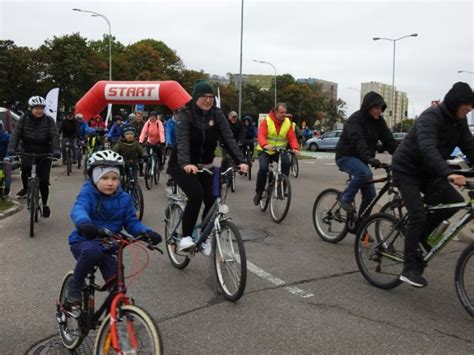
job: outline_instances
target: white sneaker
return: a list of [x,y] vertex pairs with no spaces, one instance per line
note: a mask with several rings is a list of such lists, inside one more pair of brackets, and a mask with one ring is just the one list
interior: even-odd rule
[[190,236],[188,236],[181,239],[178,246],[178,251],[184,251],[191,248],[195,247],[196,244]]
[[211,254],[211,242],[209,237],[206,241],[201,244],[201,253],[206,256],[210,256]]

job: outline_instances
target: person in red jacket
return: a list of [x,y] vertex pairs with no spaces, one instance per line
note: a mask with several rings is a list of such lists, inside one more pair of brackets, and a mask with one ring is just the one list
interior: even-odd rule
[[[278,161],[278,153],[274,151],[277,148],[286,148],[288,144],[295,153],[299,156],[299,145],[293,128],[290,121],[287,116],[287,107],[285,103],[278,103],[274,109],[269,114],[266,118],[261,121],[258,131],[258,142],[257,149],[259,152],[259,168],[256,185],[256,193],[254,199],[254,204],[258,205],[262,197],[266,182],[270,161]],[[284,174],[288,176],[290,168],[290,161],[288,155],[284,154],[282,157],[282,170]]]

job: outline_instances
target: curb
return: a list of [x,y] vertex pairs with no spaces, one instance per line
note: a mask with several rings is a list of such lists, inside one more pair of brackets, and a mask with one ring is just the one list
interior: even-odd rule
[[18,201],[9,199],[9,201],[13,203],[14,205],[14,206],[2,212],[0,212],[0,220],[1,220],[10,216],[18,212],[22,209],[22,206]]

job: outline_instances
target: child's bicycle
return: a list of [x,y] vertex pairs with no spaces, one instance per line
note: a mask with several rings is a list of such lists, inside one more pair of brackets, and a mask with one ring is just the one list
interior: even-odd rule
[[[91,330],[98,329],[93,354],[159,354],[163,352],[161,336],[153,318],[144,310],[134,304],[134,300],[126,295],[127,289],[125,282],[126,278],[124,273],[123,252],[127,246],[136,245],[147,251],[138,242],[147,240],[145,236],[135,238],[125,233],[114,233],[107,230],[102,230],[105,237],[102,241],[107,247],[118,248],[117,259],[117,275],[100,286],[95,283],[95,274],[97,267],[88,275],[85,287],[82,291],[82,302],[81,307],[69,305],[66,301],[66,296],[68,292],[69,283],[73,276],[72,270],[66,274],[63,280],[57,304],[56,319],[58,323],[60,336],[65,347],[70,350],[76,349]],[[95,291],[109,293],[102,305],[95,311]],[[148,249],[161,251],[158,247],[148,244]],[[144,269],[144,267],[132,275],[135,276]],[[145,267],[148,261],[148,254],[146,254],[146,259]]]
[[168,205],[165,212],[165,236],[167,252],[173,266],[179,269],[184,269],[189,263],[191,258],[201,250],[202,245],[209,237],[213,239],[211,244],[215,271],[220,289],[226,299],[233,302],[241,298],[245,289],[247,274],[246,254],[242,238],[238,229],[230,220],[228,215],[229,209],[225,202],[229,185],[227,185],[222,197],[220,192],[221,182],[221,176],[231,173],[236,168],[230,167],[224,172],[220,173],[217,167],[214,172],[208,169],[200,169],[200,173],[208,173],[214,176],[214,191],[216,198],[215,202],[201,223],[195,227],[196,237],[196,247],[185,252],[177,251],[181,235],[180,231],[184,209],[186,205],[186,195],[174,184],[172,192],[168,194]]
[[125,166],[124,182],[123,187],[124,190],[131,195],[133,205],[136,211],[137,218],[141,221],[143,219],[144,211],[144,199],[142,190],[137,177],[137,164],[135,163],[127,162]]

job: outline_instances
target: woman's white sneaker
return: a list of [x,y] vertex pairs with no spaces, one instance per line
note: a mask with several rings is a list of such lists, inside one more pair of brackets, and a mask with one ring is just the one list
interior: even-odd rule
[[206,256],[210,256],[211,254],[211,242],[209,237],[206,241],[201,244],[201,253]]
[[190,236],[189,236],[182,238],[179,243],[178,250],[179,251],[185,251],[191,248],[195,247],[196,244]]

